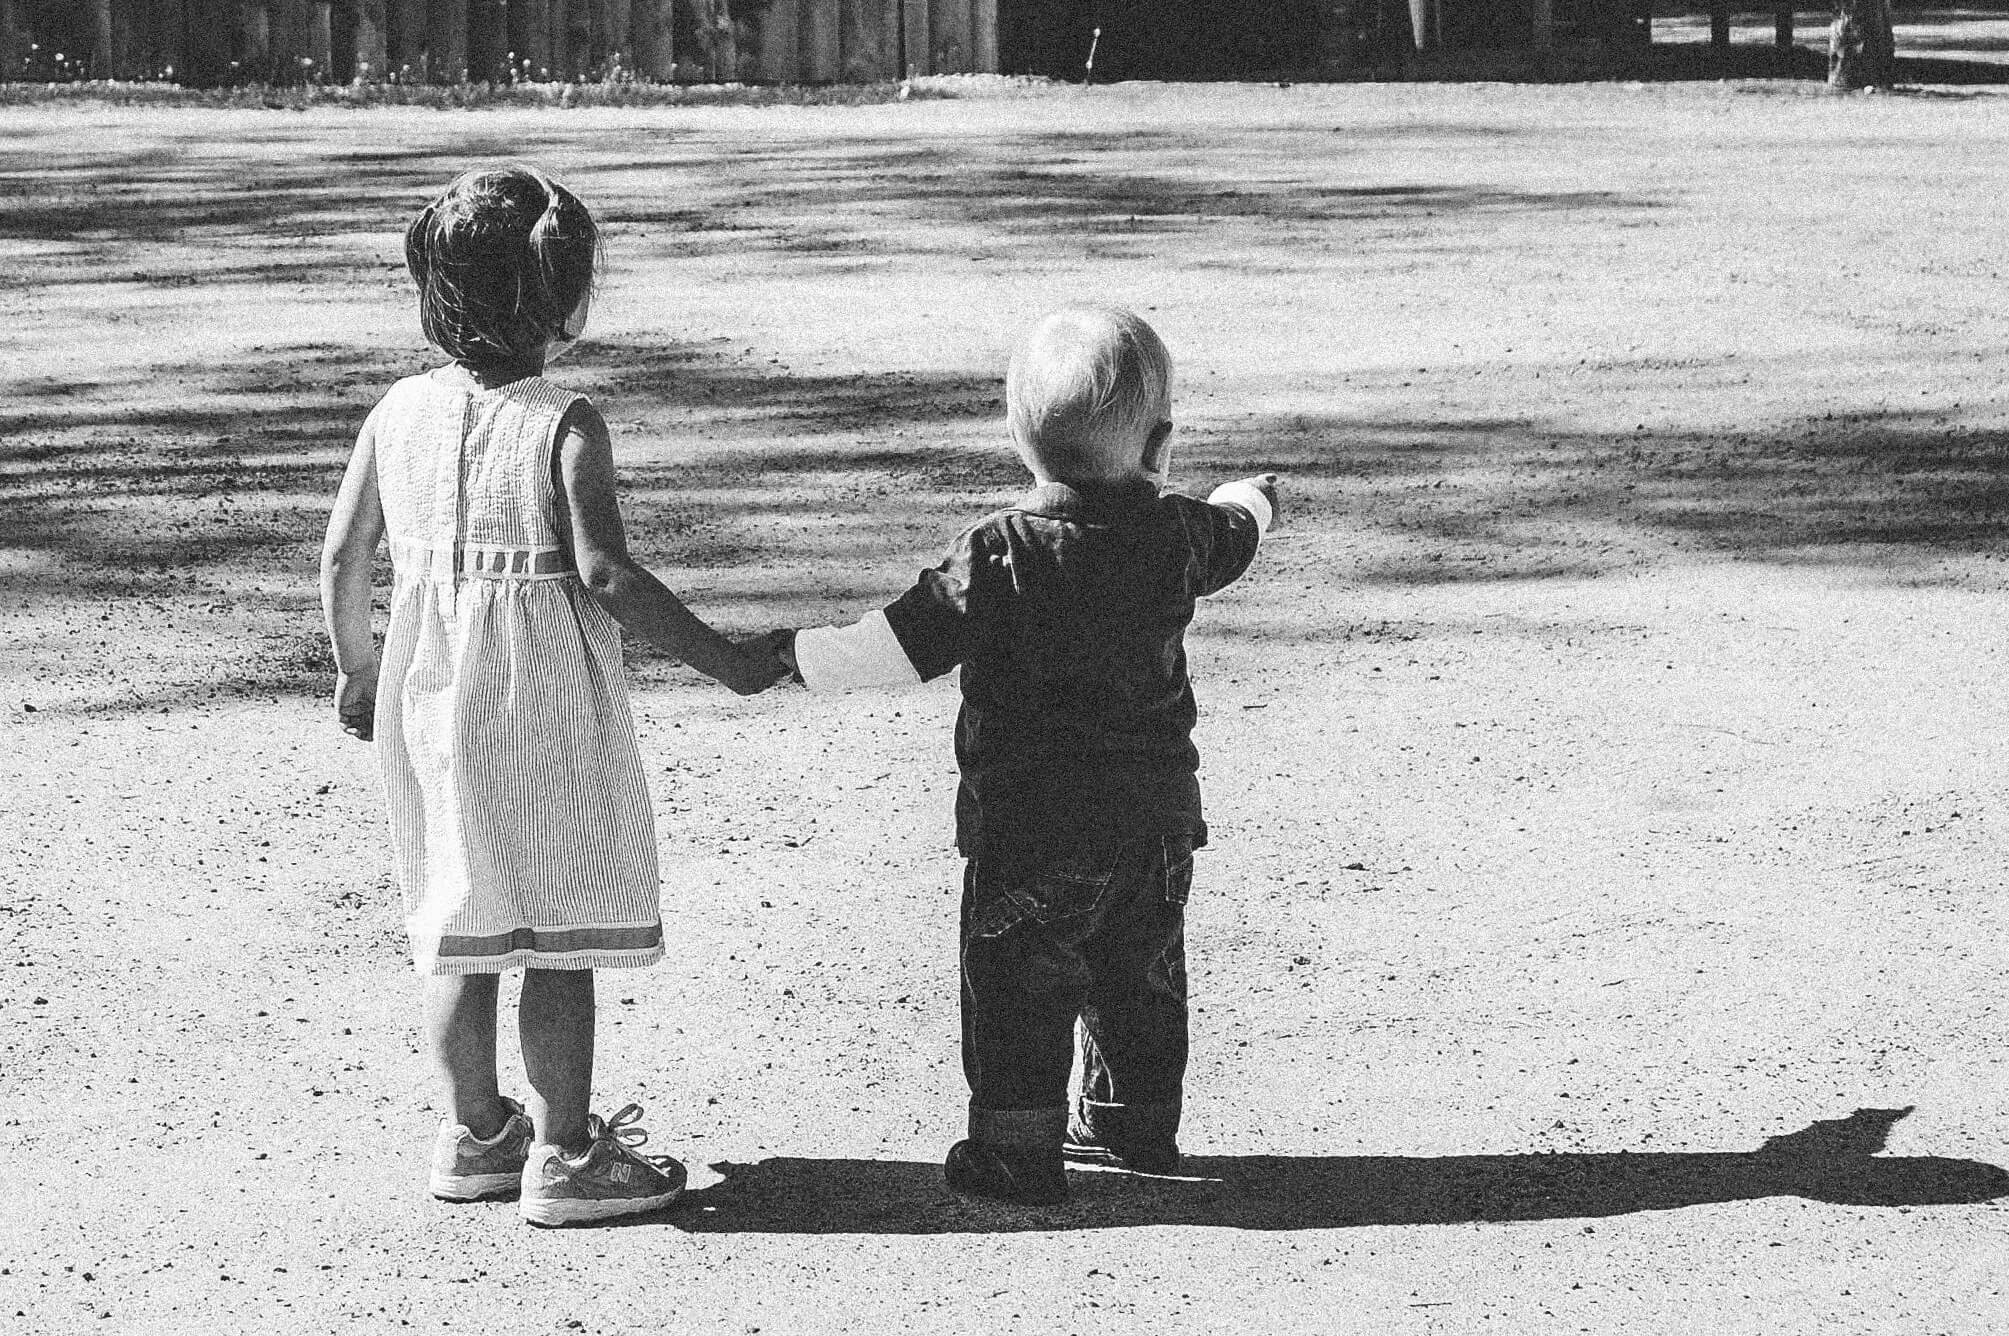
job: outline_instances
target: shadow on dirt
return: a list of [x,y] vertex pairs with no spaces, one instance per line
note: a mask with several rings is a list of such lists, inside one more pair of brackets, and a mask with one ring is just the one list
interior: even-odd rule
[[[2009,431],[1967,428],[1944,414],[1877,411],[1825,415],[1747,432],[1570,432],[1519,418],[1282,415],[1192,426],[1180,444],[1179,473],[1195,483],[1272,467],[1287,474],[1289,541],[1316,549],[1319,587],[1548,579],[1643,567],[1683,551],[1784,564],[1846,563],[1911,572],[1916,558],[1993,551],[2009,511]],[[186,680],[189,692],[319,690],[326,666],[315,600],[319,535],[351,438],[379,392],[417,366],[409,352],[327,345],[272,346],[221,364],[189,363],[106,383],[42,376],[0,384],[0,470],[11,499],[0,519],[0,595],[82,609],[99,600],[197,598],[239,629],[243,665]],[[1000,437],[1001,391],[992,371],[802,374],[718,340],[677,344],[600,342],[565,364],[564,381],[596,396],[614,416],[631,542],[644,562],[673,575],[714,570],[775,625],[850,616],[889,598],[966,523],[1014,498],[1026,481]],[[61,636],[25,654],[56,672]],[[155,704],[177,700],[172,674],[156,676]]]
[[1071,1230],[1174,1225],[1276,1230],[1595,1218],[1773,1197],[1795,1197],[1851,1206],[1902,1207],[1974,1204],[2009,1196],[2009,1171],[1982,1162],[1935,1157],[1877,1157],[1893,1125],[1911,1110],[1861,1109],[1845,1119],[1819,1122],[1748,1153],[1576,1153],[1431,1157],[1317,1156],[1188,1157],[1184,1178],[1153,1178],[1108,1172],[1071,1174],[1072,1200],[1062,1208],[1020,1209],[960,1199],[945,1189],[939,1164],[902,1161],[771,1159],[747,1166],[719,1165],[726,1178],[651,1221],[702,1233],[843,1233],[936,1234]]
[[1354,578],[1377,583],[1433,583],[1588,575],[1653,561],[1655,545],[1792,565],[1865,559],[1865,549],[1947,554],[1989,552],[1999,544],[2009,512],[2009,430],[1965,427],[1941,413],[1882,410],[1816,415],[1750,432],[1586,432],[1506,418],[1449,419],[1409,424],[1373,418],[1292,414],[1254,422],[1184,447],[1183,466],[1200,475],[1278,469],[1302,500],[1290,522],[1294,528],[1378,532],[1408,540],[1403,551],[1377,555],[1366,545]]
[[[665,133],[625,136],[623,150],[639,140],[657,150],[645,156],[607,155],[565,173],[608,225],[611,258],[651,235],[685,255],[818,255],[852,262],[886,256],[967,252],[973,227],[984,245],[1046,256],[1054,242],[1079,236],[1098,251],[1202,227],[1242,226],[1289,238],[1350,223],[1507,212],[1649,208],[1658,202],[1607,191],[1527,192],[1487,182],[1326,182],[1353,154],[1385,148],[1380,134],[1334,137],[1300,129],[1032,133],[975,146],[885,136],[730,151],[731,172],[719,171],[720,146]],[[440,136],[392,151],[337,151],[303,133],[296,154],[247,155],[243,139],[225,149],[191,138],[110,154],[54,161],[33,146],[0,152],[0,240],[57,247],[56,264],[22,266],[0,277],[0,286],[354,279],[353,270],[380,266],[386,247],[362,242],[395,238],[418,206],[459,170],[486,161],[577,155],[577,142],[558,136],[504,142],[478,132]],[[1238,150],[1242,160],[1270,164],[1274,178],[1222,187],[1207,168],[1180,175],[1141,166]],[[1451,142],[1498,135],[1489,126],[1452,124],[1401,131]],[[249,244],[296,248],[284,261],[238,262]],[[158,247],[209,246],[208,253],[164,259]],[[889,213],[913,225],[888,229]]]

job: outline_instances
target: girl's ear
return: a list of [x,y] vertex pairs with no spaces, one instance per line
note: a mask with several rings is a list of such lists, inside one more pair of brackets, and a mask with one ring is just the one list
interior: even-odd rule
[[1142,461],[1144,472],[1162,478],[1167,473],[1169,464],[1170,438],[1174,424],[1170,419],[1159,422],[1153,427],[1146,440]]

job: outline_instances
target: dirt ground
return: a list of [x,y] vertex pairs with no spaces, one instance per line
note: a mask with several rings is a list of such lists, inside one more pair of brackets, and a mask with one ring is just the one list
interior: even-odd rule
[[[2009,506],[2009,244],[2001,209],[2009,98],[1965,94],[1830,100],[1789,85],[1105,88],[823,109],[350,114],[11,108],[0,120],[0,968],[0,1332],[1431,1332],[1982,1333],[2009,1326],[2009,1082],[2005,1064],[2004,506]],[[1213,830],[1191,910],[1196,1026],[1183,1181],[1078,1172],[1069,1207],[1021,1213],[957,1202],[938,1177],[964,1108],[955,1040],[952,688],[838,701],[782,692],[747,702],[638,652],[635,697],[660,820],[672,957],[658,970],[602,976],[601,1105],[643,1102],[655,1148],[690,1162],[695,1190],[678,1209],[618,1229],[536,1232],[503,1205],[446,1208],[422,1191],[437,1107],[421,1057],[371,754],[335,732],[313,586],[320,525],[350,436],[377,392],[424,359],[398,259],[402,219],[458,167],[517,156],[559,171],[608,223],[610,271],[589,346],[559,368],[615,422],[636,546],[691,602],[734,630],[850,618],[890,596],[961,526],[1019,486],[997,424],[1004,350],[1042,307],[1083,296],[1143,306],[1178,356],[1179,477],[1192,487],[1266,467],[1285,473],[1288,516],[1251,578],[1203,609],[1191,639]]]

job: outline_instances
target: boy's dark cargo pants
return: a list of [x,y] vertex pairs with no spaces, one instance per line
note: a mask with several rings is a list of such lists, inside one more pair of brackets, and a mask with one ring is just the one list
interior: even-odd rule
[[1182,917],[1192,878],[1193,839],[1180,835],[1136,838],[1092,837],[1052,848],[979,855],[967,862],[961,918],[963,1056],[971,1093],[970,1136],[979,1142],[1057,1147],[1067,1132],[1069,1083],[1078,1019],[1085,1080],[1074,1110],[1083,1131],[1103,1142],[1174,1136],[1177,1130],[1189,1040]]

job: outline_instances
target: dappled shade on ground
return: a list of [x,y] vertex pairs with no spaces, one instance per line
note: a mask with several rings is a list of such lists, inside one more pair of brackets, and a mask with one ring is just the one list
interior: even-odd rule
[[[1763,561],[1922,560],[1992,548],[2009,493],[2009,431],[1954,380],[1961,313],[1921,301],[1916,319],[1852,308],[1809,224],[1757,210],[1732,223],[1698,205],[1724,178],[1764,182],[1779,135],[1800,152],[1823,132],[1789,104],[1745,114],[1753,146],[1719,135],[1703,159],[1643,159],[1601,112],[1586,119],[1568,104],[1476,98],[1419,114],[1386,92],[1332,110],[1283,97],[1250,116],[1198,99],[1188,123],[1167,127],[1161,90],[1136,90],[1083,115],[1030,102],[820,111],[797,133],[721,113],[572,121],[550,116],[299,121],[258,115],[36,120],[0,156],[0,237],[15,254],[0,287],[36,318],[38,347],[76,330],[68,356],[13,356],[0,369],[0,467],[11,501],[0,521],[0,586],[26,606],[151,599],[243,647],[223,669],[198,654],[151,677],[163,691],[313,690],[326,673],[312,590],[321,518],[355,427],[392,378],[421,368],[398,241],[405,218],[456,169],[498,156],[559,165],[606,221],[614,301],[559,378],[597,396],[615,423],[635,544],[646,560],[777,620],[855,611],[889,595],[962,524],[1016,492],[1023,478],[1002,441],[998,346],[1031,310],[954,295],[1116,290],[1154,311],[1169,298],[1198,328],[1176,339],[1181,477],[1279,467],[1288,474],[1290,531],[1322,586],[1583,576],[1717,554]],[[1807,343],[1668,351],[1614,346],[1615,303],[1642,287],[1675,305],[1753,267]],[[750,298],[724,328],[681,313],[682,290],[716,273],[735,274]],[[50,675],[89,648],[98,617],[24,638],[28,665]],[[814,343],[868,293],[876,329],[855,351]],[[1832,363],[1822,347],[1837,322],[1889,340]],[[97,687],[72,698],[85,708],[127,708],[134,693]],[[1648,140],[1684,141],[1682,103],[1660,113]],[[1886,176],[1919,171],[1917,159],[1867,161],[1864,189]],[[1924,269],[1957,283],[1982,261],[1932,258]],[[1291,376],[1273,378],[1251,336],[1275,341]],[[1409,353],[1433,317],[1453,347]],[[940,318],[944,337],[919,345],[901,328]],[[633,319],[661,291],[672,328]]]

